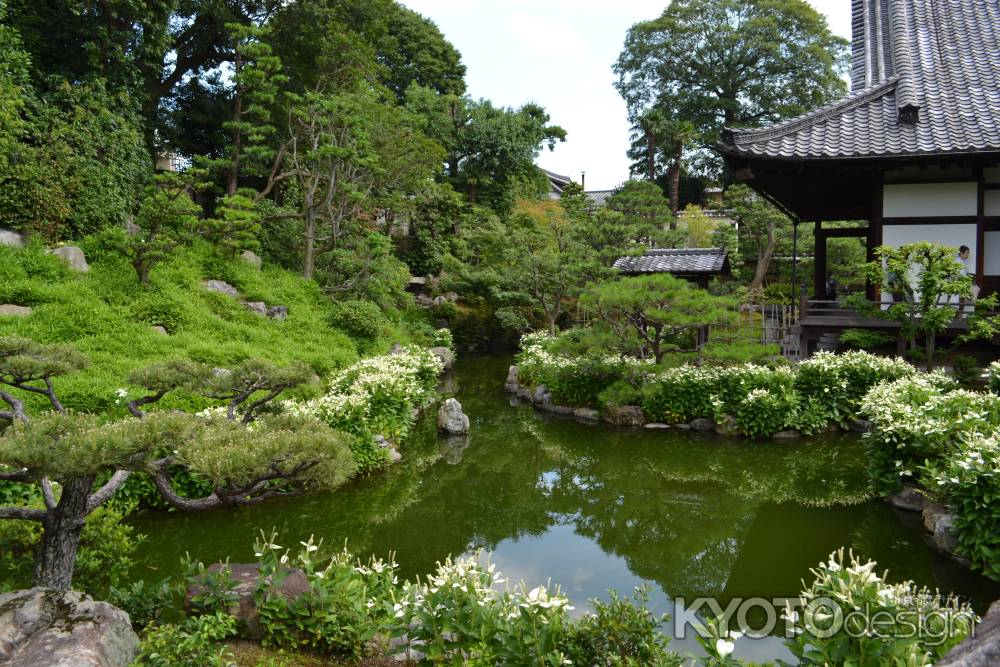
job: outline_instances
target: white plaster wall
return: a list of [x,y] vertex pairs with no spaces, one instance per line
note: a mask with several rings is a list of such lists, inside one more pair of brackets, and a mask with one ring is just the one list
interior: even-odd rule
[[984,232],[984,275],[991,276],[1000,276],[1000,232]]
[[1000,216],[1000,190],[986,190],[984,193],[984,215],[989,216]]
[[884,185],[883,218],[916,217],[977,216],[977,197],[978,187],[976,182],[949,183],[891,184]]

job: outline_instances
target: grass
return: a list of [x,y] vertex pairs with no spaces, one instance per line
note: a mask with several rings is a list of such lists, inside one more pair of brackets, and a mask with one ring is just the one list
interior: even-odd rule
[[265,648],[256,642],[242,641],[226,642],[235,657],[235,664],[239,667],[321,667],[353,665],[355,667],[376,667],[413,664],[397,662],[389,657],[375,657],[363,659],[359,662],[351,661],[342,661],[332,658],[301,653],[291,653]]
[[[333,304],[317,285],[283,269],[267,268],[261,271],[240,260],[220,257],[205,243],[178,250],[170,259],[154,269],[149,287],[141,285],[126,258],[103,246],[99,237],[81,242],[92,268],[88,274],[77,274],[38,245],[22,249],[0,246],[0,302],[33,307],[29,317],[0,317],[0,336],[19,335],[41,342],[69,344],[88,356],[90,364],[86,370],[56,380],[57,391],[68,408],[83,412],[124,415],[124,407],[116,403],[115,389],[127,386],[124,381],[130,370],[164,358],[185,357],[224,368],[255,356],[275,363],[306,362],[320,378],[364,355],[384,352],[393,341],[406,342],[408,336],[399,324],[374,341],[355,341],[329,324]],[[272,320],[252,312],[234,298],[205,290],[201,284],[208,279],[224,280],[239,289],[244,300],[287,306],[289,314],[286,320]],[[190,410],[207,406],[206,400],[177,392],[161,404],[167,408]],[[318,383],[295,390],[303,397],[320,392]],[[30,410],[44,409],[38,396],[27,396]],[[154,332],[153,325],[164,327],[170,335]]]

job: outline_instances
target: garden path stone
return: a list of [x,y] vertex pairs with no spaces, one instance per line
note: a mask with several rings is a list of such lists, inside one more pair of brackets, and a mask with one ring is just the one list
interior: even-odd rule
[[28,307],[11,304],[0,305],[0,316],[10,316],[25,317],[31,315],[33,311],[31,307]]
[[221,280],[205,280],[202,284],[205,289],[209,291],[225,294],[234,298],[240,298],[240,292],[233,286]]
[[95,601],[81,592],[33,588],[0,595],[0,664],[21,667],[125,667],[131,663],[138,650],[139,639],[131,627],[130,620],[126,612],[106,602]]

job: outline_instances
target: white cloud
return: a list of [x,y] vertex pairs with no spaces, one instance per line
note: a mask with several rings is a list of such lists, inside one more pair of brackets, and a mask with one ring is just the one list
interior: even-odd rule
[[587,43],[578,31],[566,21],[554,17],[519,13],[514,13],[507,17],[506,22],[507,28],[521,47],[532,55],[549,60],[546,66],[551,66],[554,60],[560,63],[577,59],[583,56],[587,48]]

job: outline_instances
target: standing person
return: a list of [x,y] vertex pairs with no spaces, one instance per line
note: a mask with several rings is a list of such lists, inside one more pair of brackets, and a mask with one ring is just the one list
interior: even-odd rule
[[[966,275],[971,276],[973,280],[971,292],[971,303],[976,303],[980,289],[979,285],[975,281],[976,274],[975,267],[972,265],[970,248],[966,245],[962,245],[959,249],[957,260],[963,265]],[[964,297],[960,299],[960,304],[964,304],[966,300]],[[960,308],[963,312],[966,309]]]

